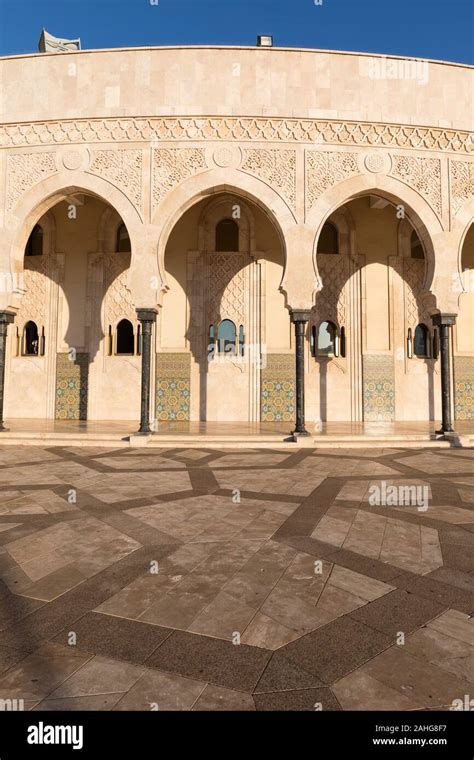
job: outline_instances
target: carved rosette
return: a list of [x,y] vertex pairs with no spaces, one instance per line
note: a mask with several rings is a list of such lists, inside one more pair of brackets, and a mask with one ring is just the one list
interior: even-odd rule
[[113,184],[125,194],[141,215],[142,211],[142,167],[143,161],[142,150],[122,150],[101,150],[92,152],[92,157],[89,172],[104,178]]
[[460,210],[464,202],[474,197],[474,162],[450,160],[450,167],[451,208],[454,215]]
[[442,212],[441,189],[441,163],[440,159],[434,158],[427,158],[412,156],[395,154],[393,157],[393,163],[391,175],[399,179],[406,184],[419,192],[432,207],[436,214],[440,217]]
[[241,168],[245,172],[257,176],[279,192],[291,209],[295,211],[296,201],[296,151],[285,149],[257,149],[243,149],[244,159]]
[[184,180],[202,170],[207,168],[204,149],[200,148],[158,148],[153,150],[153,167],[152,190],[153,207],[155,208],[170,191]]
[[306,153],[306,169],[305,173],[306,183],[306,208],[308,212],[311,209],[323,192],[334,185],[346,179],[359,173],[359,171],[356,153],[322,151],[307,150]]
[[20,197],[32,187],[39,182],[57,171],[54,152],[36,152],[30,153],[12,154],[8,156],[7,163],[7,192],[6,207],[9,212],[14,207]]

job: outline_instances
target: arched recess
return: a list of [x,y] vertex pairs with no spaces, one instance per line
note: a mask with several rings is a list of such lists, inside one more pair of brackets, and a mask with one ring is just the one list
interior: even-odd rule
[[[37,221],[43,232],[42,255],[26,256],[21,270],[15,279],[17,291],[22,296],[16,302],[17,310],[15,321],[9,330],[6,356],[5,407],[7,416],[39,416],[49,418],[54,418],[56,369],[56,353],[59,297],[64,273],[64,254],[57,249],[56,234],[56,221],[53,213],[49,211]],[[37,353],[26,353],[24,349],[25,327],[30,322],[37,325],[39,344]]]
[[[431,315],[436,309],[436,299],[431,289],[436,268],[435,253],[436,242],[445,234],[435,213],[416,192],[390,177],[379,177],[374,187],[374,177],[355,177],[327,190],[311,210],[306,222],[316,228],[313,253],[315,271],[318,275],[320,290],[315,296],[312,324],[322,319],[332,320],[345,335],[347,354],[328,360],[315,358],[310,367],[308,382],[309,410],[318,419],[338,420],[389,421],[414,419],[434,420],[438,401],[436,369],[431,356],[412,358],[407,355],[405,325],[409,308],[413,333],[421,320],[431,329]],[[329,220],[340,229],[351,219],[347,212],[355,213],[356,227],[350,229],[344,256],[317,254],[318,239],[324,224]],[[409,249],[410,236],[414,229],[420,239],[426,257],[412,261],[401,252]],[[407,285],[404,278],[408,271],[410,278]],[[370,213],[381,215],[371,220]],[[409,391],[414,385],[417,392]]]
[[[64,178],[54,177],[42,182],[22,198],[9,222],[14,231],[11,236],[10,265],[21,276],[25,275],[23,247],[34,224],[56,216],[63,235],[64,253],[55,253],[55,274],[49,276],[57,289],[56,294],[51,293],[44,299],[49,316],[49,328],[44,336],[47,345],[41,369],[48,387],[37,394],[47,401],[47,408],[24,406],[27,416],[67,419],[78,419],[68,415],[78,413],[82,419],[135,419],[139,403],[139,357],[109,357],[106,347],[108,325],[127,317],[136,324],[135,306],[128,286],[131,258],[141,250],[142,225],[138,213],[122,193],[103,180],[85,174],[75,185],[64,185]],[[76,217],[80,230],[77,236],[66,232],[55,207],[62,202],[66,216],[67,205],[76,206]],[[132,251],[116,252],[116,232],[121,223],[126,225],[132,244]],[[30,298],[27,287],[25,294],[19,289],[11,298],[21,315],[23,306]],[[63,402],[67,395],[74,396],[78,411]],[[76,256],[75,263],[67,276],[69,255]],[[123,394],[122,381],[128,384],[129,394]],[[107,317],[106,306],[110,300],[111,314]],[[16,361],[14,349],[10,353],[12,362]],[[68,394],[67,387],[73,387],[75,392]],[[74,286],[75,275],[78,283],[77,292]],[[9,332],[15,334],[15,324]]]
[[474,215],[469,221],[462,235],[458,252],[459,270],[459,279],[454,285],[458,293],[458,311],[457,320],[453,330],[454,399],[454,412],[456,420],[474,420],[473,382],[474,374]]
[[132,268],[134,264],[134,258],[139,256],[143,225],[139,213],[125,194],[106,180],[84,172],[70,172],[67,176],[68,183],[64,174],[53,175],[35,185],[23,195],[6,219],[6,227],[12,230],[8,257],[8,261],[11,272],[18,274],[23,271],[23,259],[26,242],[33,227],[44,214],[62,200],[69,199],[74,204],[73,196],[83,194],[95,196],[113,208],[118,213],[125,224],[130,236],[132,251]]
[[[179,219],[193,206],[206,198],[211,198],[219,193],[228,193],[243,200],[247,200],[259,207],[271,221],[277,230],[285,256],[285,270],[282,278],[284,282],[287,263],[287,240],[290,232],[296,225],[296,219],[281,196],[267,184],[256,178],[234,169],[218,170],[216,169],[196,175],[186,180],[168,194],[154,211],[152,222],[158,230],[157,261],[161,294],[165,293],[168,288],[164,263],[165,252],[170,235]],[[158,303],[162,303],[162,295],[157,294]]]
[[375,196],[386,200],[394,206],[394,213],[399,212],[401,206],[405,216],[411,223],[418,235],[424,247],[427,256],[426,277],[423,288],[428,294],[434,279],[436,263],[435,256],[435,247],[437,237],[443,234],[443,227],[438,217],[428,203],[414,190],[395,178],[378,175],[376,184],[372,176],[361,175],[344,180],[324,192],[311,209],[306,220],[307,224],[315,229],[313,256],[315,271],[318,276],[316,259],[317,243],[320,232],[326,220],[333,215],[336,210],[356,198],[366,196]]
[[[164,261],[168,288],[163,298],[158,330],[157,371],[157,417],[162,420],[183,419],[174,415],[187,415],[191,420],[255,422],[261,420],[262,378],[262,354],[266,362],[269,354],[287,353],[280,362],[279,369],[287,361],[294,376],[294,357],[291,353],[289,318],[280,284],[285,261],[282,233],[271,214],[254,200],[226,187],[224,191],[204,194],[193,202],[179,217],[168,238]],[[238,225],[238,250],[222,250],[216,246],[216,229],[224,219],[230,219]],[[215,350],[219,335],[219,327],[229,321],[234,324],[237,344],[234,353],[213,352],[214,360],[209,362],[209,343]],[[171,376],[174,389],[183,386],[180,407],[173,408],[169,380]]]

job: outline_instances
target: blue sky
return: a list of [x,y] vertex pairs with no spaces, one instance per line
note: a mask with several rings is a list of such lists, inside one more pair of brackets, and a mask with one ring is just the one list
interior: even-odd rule
[[314,0],[158,0],[158,5],[152,5],[153,0],[0,0],[0,56],[35,52],[42,26],[58,37],[81,37],[83,48],[103,48],[131,46],[194,44],[254,45],[258,34],[273,33],[276,46],[352,50],[425,57],[474,64],[474,0],[322,0],[322,5],[316,5]]

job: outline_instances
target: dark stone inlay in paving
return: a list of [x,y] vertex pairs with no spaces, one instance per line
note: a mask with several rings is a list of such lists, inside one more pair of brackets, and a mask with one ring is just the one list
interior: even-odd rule
[[300,690],[282,692],[259,694],[254,694],[254,699],[257,711],[332,711],[341,710],[339,703],[329,688],[313,688]]
[[[124,660],[131,663],[142,664],[171,633],[171,629],[96,612],[90,612],[75,623],[71,628],[76,634],[76,643],[77,649],[106,656],[115,659]],[[54,638],[56,642],[67,645],[69,631],[64,630]]]
[[393,638],[353,619],[348,616],[344,616],[313,632],[281,648],[280,653],[302,669],[319,677],[323,683],[330,685],[387,648],[393,643]]
[[230,642],[175,630],[144,664],[166,671],[176,673],[195,679],[234,689],[251,693],[255,687],[272,653],[267,650],[242,644],[236,646]]
[[408,633],[425,624],[446,610],[449,605],[441,604],[436,601],[428,600],[403,589],[398,589],[350,613],[351,618],[384,633],[392,635],[393,641],[399,632]]
[[273,655],[258,683],[254,693],[262,693],[314,688],[324,685],[318,676],[308,672],[289,660],[277,651]]

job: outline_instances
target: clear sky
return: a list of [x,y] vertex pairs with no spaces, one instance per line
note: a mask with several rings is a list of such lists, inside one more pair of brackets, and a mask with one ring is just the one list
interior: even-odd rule
[[0,56],[34,52],[43,26],[55,36],[69,38],[81,37],[83,49],[135,46],[195,44],[254,45],[258,34],[273,34],[275,46],[351,50],[424,57],[474,64],[474,0],[325,0],[319,5],[320,0],[157,0],[121,0],[0,0]]

